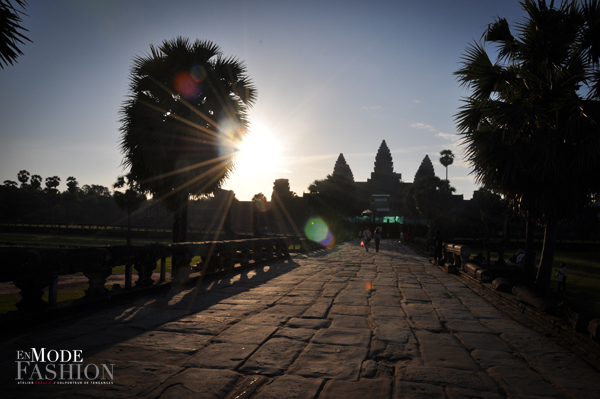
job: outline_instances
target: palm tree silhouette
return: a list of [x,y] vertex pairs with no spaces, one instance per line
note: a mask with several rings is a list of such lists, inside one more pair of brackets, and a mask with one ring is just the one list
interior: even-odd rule
[[448,167],[452,164],[454,159],[454,155],[451,150],[447,149],[446,150],[442,150],[440,153],[440,158],[439,160],[442,165],[446,168],[446,180],[448,180]]
[[186,38],[178,37],[171,40],[163,41],[160,46],[150,45],[150,54],[135,57],[130,76],[129,96],[121,108],[121,150],[124,154],[123,165],[130,168],[130,178],[139,185],[139,189],[162,201],[174,213],[173,242],[185,242],[187,235],[187,205],[190,195],[199,196],[216,192],[234,169],[234,156],[242,139],[247,133],[247,110],[255,103],[257,94],[243,63],[232,57],[225,57],[217,45],[209,41],[191,41]]

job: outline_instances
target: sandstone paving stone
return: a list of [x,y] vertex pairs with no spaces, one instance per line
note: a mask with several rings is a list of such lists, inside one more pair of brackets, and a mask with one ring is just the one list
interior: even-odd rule
[[359,294],[355,294],[351,292],[352,293],[341,293],[334,299],[333,304],[336,305],[361,306],[368,306],[369,302],[367,297]]
[[287,374],[298,375],[311,378],[328,378],[350,380],[357,380],[359,375],[362,363],[368,352],[368,348],[350,346],[328,345],[310,343],[289,368]]
[[[125,340],[136,336],[144,332],[143,330],[136,329],[125,326],[119,325],[109,331],[107,330],[100,330],[94,333],[79,336],[64,340],[56,340],[53,344],[48,346],[48,348],[74,350],[82,350],[85,355],[93,353],[101,348],[116,344]],[[26,347],[30,348],[31,346]]]
[[401,319],[399,318],[405,319],[406,315],[403,309],[400,307],[377,306],[371,305],[371,310],[372,316],[377,318],[381,317],[388,318]]
[[499,392],[498,386],[488,375],[483,372],[466,371],[439,367],[415,366],[410,365],[399,370],[397,377],[397,382],[405,381],[429,384],[452,386],[480,391],[495,392]]
[[296,289],[298,290],[315,291],[320,291],[324,288],[322,287],[328,282],[326,281],[306,281],[297,285]]
[[332,305],[334,298],[330,297],[323,297],[318,299],[316,303],[307,310],[305,312],[302,317],[307,318],[313,318],[322,319],[326,317]]
[[330,282],[325,285],[322,292],[322,296],[325,297],[334,297],[340,293],[347,285],[347,283],[346,282],[334,283]]
[[479,366],[475,362],[468,351],[464,347],[448,346],[442,346],[426,344],[421,344],[420,348],[424,366],[429,367],[436,367],[453,369],[458,370],[473,371],[475,372],[480,370]]
[[205,346],[212,336],[202,336],[195,334],[191,334],[196,337],[205,337],[204,341],[199,341],[197,345],[175,345],[167,343],[160,345],[151,346],[122,343],[110,346],[90,357],[91,361],[95,364],[104,364],[108,362],[116,364],[125,363],[132,359],[131,353],[135,353],[135,360],[142,362],[159,362],[164,364],[177,365],[182,365],[192,356]]
[[[550,352],[532,355],[527,353],[523,354],[523,356],[533,368],[545,378],[554,382],[555,385],[565,391],[577,391],[586,390],[596,392],[600,394],[600,373],[574,354],[565,350],[561,350],[556,352]],[[574,374],[573,370],[578,370]]]
[[519,334],[524,333],[529,330],[520,324],[503,316],[496,318],[479,318],[479,321],[487,327],[493,332],[499,334]]
[[413,317],[426,317],[439,318],[439,317],[435,309],[431,303],[418,303],[402,301],[402,307],[407,315],[412,318]]
[[399,307],[401,306],[399,300],[399,298],[395,297],[391,297],[375,296],[377,297],[373,297],[369,298],[368,303],[370,306],[389,307]]
[[564,397],[559,390],[558,390],[523,363],[517,363],[515,362],[509,365],[500,365],[489,368],[487,372],[498,384],[502,389],[510,395],[517,397],[528,396],[537,396],[549,398],[559,398]]
[[288,375],[282,375],[274,378],[262,386],[253,399],[311,399],[315,398],[324,380],[316,378],[305,378],[300,376]]
[[355,306],[343,305],[333,304],[329,310],[329,314],[340,314],[347,315],[364,316],[368,316],[370,313],[370,306]]
[[213,343],[186,360],[186,366],[213,369],[227,369],[234,370],[252,354],[259,346],[255,345],[232,343]]
[[375,337],[380,340],[391,342],[406,342],[406,341],[411,333],[408,322],[404,319],[395,319],[370,317],[371,322],[374,326],[373,332]]
[[455,334],[468,349],[473,350],[481,349],[495,351],[500,351],[510,353],[514,351],[509,347],[506,342],[501,339],[496,335],[491,333],[481,333],[459,332]]
[[315,297],[309,296],[289,296],[289,295],[284,297],[277,302],[277,304],[300,305],[313,305],[316,301]]
[[331,324],[331,319],[323,319],[301,318],[292,318],[287,322],[286,326],[290,328],[303,328],[317,330],[317,329],[326,328]]
[[352,381],[332,380],[326,383],[318,399],[358,398],[367,399],[382,399],[390,397],[392,390],[392,380],[388,379],[362,379],[356,382]]
[[304,328],[281,328],[275,333],[273,337],[283,338],[287,338],[304,342],[309,342],[316,333],[316,329]]
[[330,328],[318,330],[311,341],[316,344],[352,346],[365,347],[366,349],[369,345],[371,337],[371,329],[347,328],[336,328],[332,326]]
[[244,323],[257,325],[274,326],[279,326],[284,324],[292,317],[287,315],[279,313],[270,313],[262,312],[258,314],[253,315],[245,319]]
[[272,338],[262,345],[260,347],[238,370],[240,373],[247,374],[276,375],[284,374],[283,373],[293,361],[306,345],[306,342],[284,338]]
[[303,314],[309,307],[304,305],[299,305],[279,304],[279,303],[262,311],[262,314],[279,314],[288,316],[293,317],[297,317]]
[[171,398],[183,398],[190,397],[206,399],[218,399],[222,398],[235,387],[236,383],[242,376],[234,371],[226,370],[218,370],[194,368],[189,368],[174,376],[167,380],[146,396],[149,398],[160,398],[164,399]]
[[406,341],[402,342],[399,341],[395,342],[384,341],[373,338],[369,350],[369,359],[384,360],[392,362],[395,362],[401,359],[412,359],[412,354],[407,353],[407,344],[409,339],[407,337]]
[[444,320],[446,328],[453,333],[463,332],[482,333],[491,333],[491,330],[484,324],[477,320],[464,320],[449,318],[451,319]]
[[498,365],[517,365],[519,368],[522,364],[526,364],[525,360],[517,354],[504,351],[499,351],[483,349],[479,349],[472,351],[471,355],[480,365],[484,370],[494,367]]
[[372,292],[371,296],[376,296],[389,297],[402,298],[402,294],[397,286],[377,286],[379,287],[374,288]]
[[393,399],[405,399],[409,398],[414,399],[446,399],[445,389],[441,386],[432,384],[419,383],[404,381],[399,381],[396,385],[396,391]]
[[242,319],[238,317],[201,316],[199,317],[194,317],[182,319],[178,321],[167,323],[160,326],[157,330],[160,331],[183,332],[196,334],[209,335],[217,335]]
[[334,315],[330,316],[331,322],[331,328],[347,328],[351,329],[358,328],[358,329],[371,328],[367,317],[363,316],[339,315]]
[[444,321],[451,320],[468,321],[472,322],[476,322],[479,320],[471,313],[466,309],[453,309],[439,306],[436,302],[435,304],[435,308],[441,319],[446,320]]
[[439,332],[437,333],[424,330],[415,330],[414,333],[420,345],[428,345],[443,346],[460,348],[462,345],[459,339],[455,336],[447,332]]
[[442,324],[438,318],[432,317],[410,317],[410,321],[414,324],[415,328],[425,330],[432,332],[441,332],[445,331],[445,327]]
[[477,305],[469,305],[468,311],[475,317],[479,319],[505,319],[506,317],[504,313],[493,307],[487,303]]
[[230,316],[238,317],[242,317],[247,316],[251,314],[257,313],[267,308],[267,306],[263,304],[232,304],[218,303],[202,311],[202,315]]
[[234,325],[217,336],[213,338],[214,342],[237,343],[257,344],[258,345],[262,344],[268,337],[272,335],[275,330],[277,330],[278,326],[259,324],[257,325],[248,323],[243,321]]
[[477,391],[470,389],[461,388],[453,387],[447,387],[446,390],[447,398],[450,399],[504,399],[504,397],[502,394],[495,392],[487,392]]

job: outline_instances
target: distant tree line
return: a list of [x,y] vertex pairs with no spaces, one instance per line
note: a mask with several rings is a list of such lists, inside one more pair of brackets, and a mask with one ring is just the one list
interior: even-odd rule
[[115,201],[114,195],[108,187],[94,184],[81,186],[75,177],[69,176],[66,180],[67,189],[61,193],[58,188],[62,179],[57,176],[51,176],[44,179],[39,175],[30,173],[26,170],[21,170],[16,177],[19,183],[6,179],[0,189],[0,221],[5,222],[60,223],[85,224],[125,224],[127,220],[127,213]]

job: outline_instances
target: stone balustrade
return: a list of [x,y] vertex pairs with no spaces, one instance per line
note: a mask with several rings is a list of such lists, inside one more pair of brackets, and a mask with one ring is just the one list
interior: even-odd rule
[[448,273],[453,273],[455,274],[462,270],[466,262],[469,260],[471,253],[470,247],[466,245],[462,245],[446,243],[444,244],[443,253],[445,262],[443,266]]
[[[160,275],[158,283],[166,282],[166,259],[171,256],[172,264],[171,279],[180,281],[185,280],[191,272],[190,263],[194,257],[200,256],[201,260],[195,267],[205,274],[220,272],[232,268],[237,264],[244,266],[250,263],[277,258],[290,257],[290,247],[299,253],[322,248],[322,246],[304,238],[284,237],[270,237],[239,240],[190,243],[158,244],[139,246],[115,246],[92,248],[60,249],[36,249],[16,247],[0,248],[0,282],[13,282],[20,291],[21,299],[16,305],[19,310],[39,310],[56,306],[59,276],[81,273],[88,279],[89,286],[84,295],[89,300],[108,299],[112,293],[105,287],[107,279],[113,272],[114,267],[125,265],[125,289],[133,289],[133,268],[137,273],[136,288],[148,287],[156,284],[152,276],[160,261]],[[43,296],[47,287],[49,293],[48,302],[43,301]]]

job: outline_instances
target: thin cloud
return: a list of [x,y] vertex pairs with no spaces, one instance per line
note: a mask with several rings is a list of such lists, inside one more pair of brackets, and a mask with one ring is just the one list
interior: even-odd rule
[[442,138],[446,140],[456,142],[458,141],[458,137],[456,134],[446,133],[441,131],[430,125],[428,125],[424,123],[415,123],[410,126],[413,128],[423,130],[435,133],[435,136],[438,137]]

